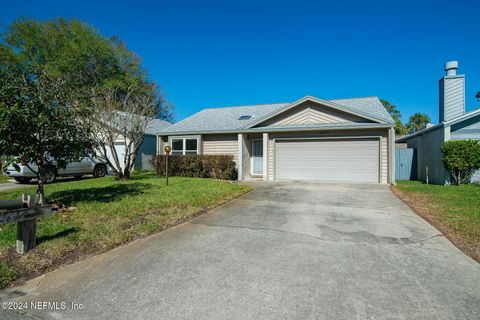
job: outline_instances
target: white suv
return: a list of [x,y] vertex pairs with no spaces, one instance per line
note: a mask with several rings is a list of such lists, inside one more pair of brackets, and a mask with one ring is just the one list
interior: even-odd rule
[[[84,175],[89,175],[91,174],[95,177],[104,177],[107,173],[107,165],[103,162],[95,158],[89,157],[84,157],[81,161],[68,163],[65,168],[53,167],[45,172],[45,183],[50,183],[55,181],[58,176],[72,176],[76,178],[80,178]],[[36,171],[38,167],[33,164],[29,164],[29,167],[18,163],[20,170],[18,171],[12,166],[7,167],[6,175],[12,177],[20,183],[27,183],[34,178],[36,178],[36,175],[30,168]]]

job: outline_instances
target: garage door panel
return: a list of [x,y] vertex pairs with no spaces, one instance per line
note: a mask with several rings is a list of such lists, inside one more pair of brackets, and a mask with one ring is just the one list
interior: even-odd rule
[[379,182],[379,139],[361,139],[333,140],[296,140],[276,141],[275,148],[275,162],[276,179],[281,180],[307,180],[330,181],[361,182]]

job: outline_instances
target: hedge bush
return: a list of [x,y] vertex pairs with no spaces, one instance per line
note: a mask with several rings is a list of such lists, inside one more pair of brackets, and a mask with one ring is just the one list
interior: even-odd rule
[[[208,178],[226,180],[233,180],[237,179],[238,171],[237,173],[236,164],[232,155],[186,155],[184,156],[169,156],[169,176],[176,176],[193,177]],[[165,176],[165,155],[159,155],[154,158],[153,162],[157,175],[161,176]]]
[[480,142],[473,140],[451,140],[443,143],[442,148],[443,155],[442,160],[445,167],[451,175],[455,184],[460,185],[465,182],[469,182],[474,172],[480,168]]

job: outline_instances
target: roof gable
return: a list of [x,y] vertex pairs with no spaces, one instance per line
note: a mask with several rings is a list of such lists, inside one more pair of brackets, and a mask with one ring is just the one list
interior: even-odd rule
[[[393,123],[393,121],[389,115],[385,115],[378,111],[376,113],[370,112],[367,108],[361,109],[347,105],[338,104],[336,101],[343,101],[341,100],[333,100],[329,101],[310,96],[306,96],[271,113],[258,120],[247,128],[251,128],[262,124],[273,118],[294,108],[298,108],[305,105],[307,103],[319,105],[336,111],[344,114],[343,117],[337,115],[337,119],[340,123],[345,122],[342,118],[345,119],[351,118],[352,115],[358,118],[373,122],[382,123]],[[381,109],[385,110],[382,104]],[[326,122],[318,122],[322,124]],[[351,121],[354,122],[361,122],[359,121]]]
[[337,124],[372,123],[372,121],[356,115],[321,105],[321,104],[306,101],[293,108],[283,111],[278,114],[267,119],[254,127],[273,126],[311,125]]

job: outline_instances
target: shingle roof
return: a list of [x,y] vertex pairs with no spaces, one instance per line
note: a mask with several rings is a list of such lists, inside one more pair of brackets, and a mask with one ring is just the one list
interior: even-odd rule
[[340,99],[328,100],[330,101],[343,106],[347,108],[351,108],[353,112],[354,111],[362,112],[384,121],[387,123],[394,123],[394,121],[381,102],[379,98],[375,96],[370,97],[356,98],[344,99]]
[[162,120],[156,119],[152,119],[148,124],[145,131],[146,134],[155,135],[159,134],[162,130],[172,125],[170,122]]
[[[176,132],[222,131],[227,130],[240,130],[268,114],[288,105],[288,103],[281,103],[279,104],[272,104],[256,105],[231,107],[211,108],[204,109],[189,117],[173,125],[167,129],[161,131]],[[252,117],[247,120],[238,120],[241,115],[251,115]]]
[[[162,130],[161,133],[192,132],[233,131],[247,128],[264,118],[281,110],[288,107],[291,103],[278,103],[276,104],[269,104],[214,108],[207,108],[173,125]],[[342,106],[342,109],[363,114],[378,119],[380,123],[389,124],[394,122],[377,97],[367,97],[365,98],[344,99],[326,100]],[[247,120],[238,120],[242,115],[251,115],[252,117]]]

